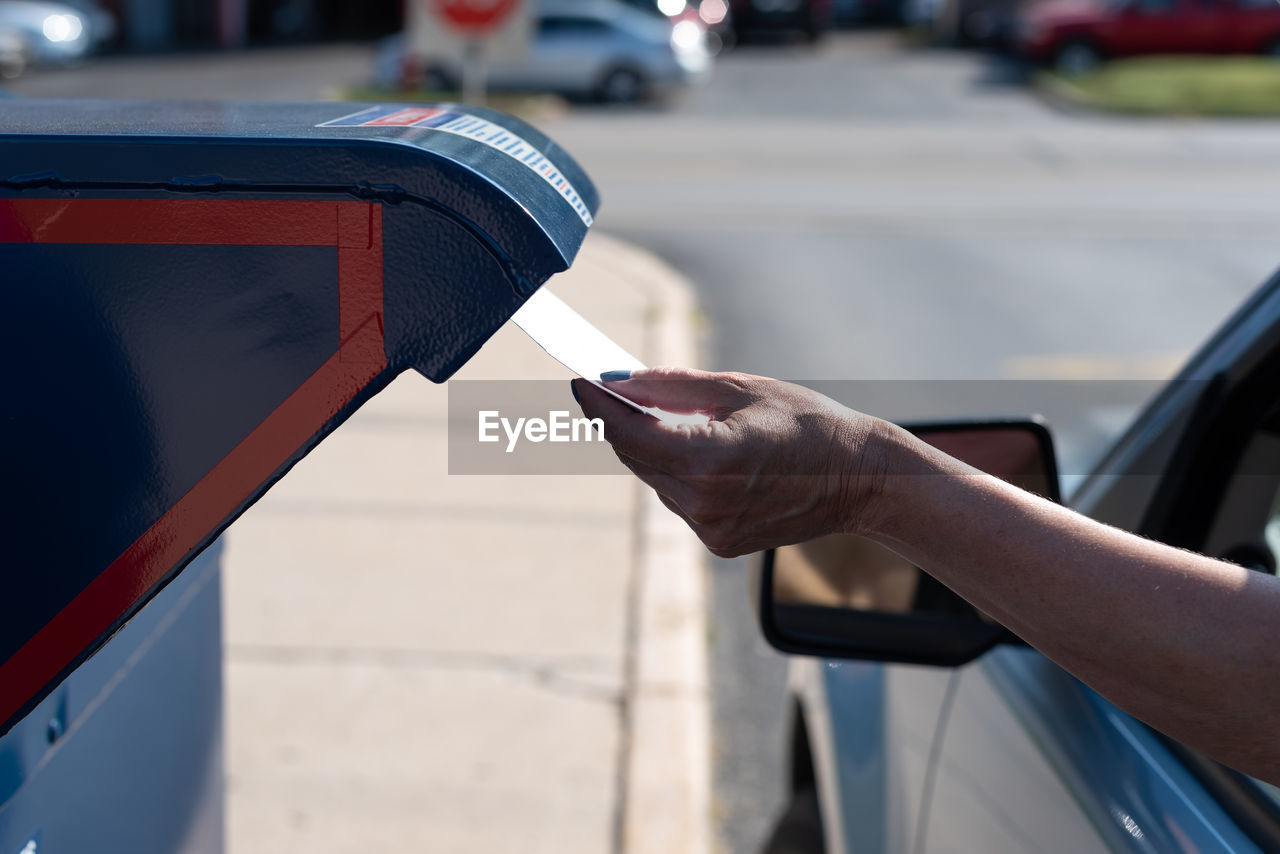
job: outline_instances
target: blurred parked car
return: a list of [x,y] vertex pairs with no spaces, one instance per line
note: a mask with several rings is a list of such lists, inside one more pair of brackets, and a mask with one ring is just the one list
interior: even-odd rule
[[[494,57],[487,69],[488,88],[497,91],[544,91],[621,103],[651,100],[706,79],[712,62],[704,28],[688,20],[675,21],[643,11],[619,0],[545,0],[539,4],[532,39],[523,57],[516,59]],[[375,83],[388,88],[405,87],[449,91],[459,89],[461,69],[449,61],[409,55],[403,37],[394,36],[384,42],[375,59]]]
[[0,78],[11,79],[21,74],[25,69],[28,62],[28,49],[26,41],[20,32],[14,29],[0,27]]
[[833,0],[833,23],[838,26],[845,26],[863,24],[902,24],[906,22],[906,3],[902,0]]
[[95,45],[94,18],[89,12],[67,4],[30,0],[0,0],[0,28],[16,34],[23,41],[26,59],[31,65],[45,65],[52,66],[73,64],[83,59]]
[[903,0],[903,22],[906,26],[926,35],[932,32],[941,7],[942,0]]
[[1026,7],[1016,28],[1018,50],[1033,60],[1051,63],[1062,72],[1077,73],[1091,68],[1104,58],[1163,53],[1205,53],[1230,54],[1267,53],[1280,56],[1280,6],[1273,0],[1102,0],[1046,0]]
[[943,44],[1005,48],[1010,48],[1014,46],[1020,9],[1028,0],[941,0],[935,11],[931,29],[935,40]]
[[735,34],[728,0],[622,0],[629,5],[670,18],[673,24],[682,21],[690,21],[707,30],[708,48],[713,54],[734,44]]
[[811,41],[816,41],[831,27],[834,19],[834,6],[832,0],[731,0],[730,7],[736,33],[739,39],[754,33],[769,32],[799,32]]
[[[767,852],[973,852],[1238,854],[1280,850],[1280,789],[1231,770],[1131,717],[906,561],[876,543],[854,537],[829,537],[768,552],[758,566],[759,615],[765,635],[782,650],[802,655],[791,661],[791,803]],[[1275,576],[1280,541],[1280,283],[1279,273],[1248,300],[1162,390],[1069,498],[1071,508],[1116,527]],[[1036,422],[997,422],[918,427],[920,437],[998,476],[1053,498],[1058,480],[1049,432]],[[1263,586],[1244,585],[1241,596],[1264,595]]]

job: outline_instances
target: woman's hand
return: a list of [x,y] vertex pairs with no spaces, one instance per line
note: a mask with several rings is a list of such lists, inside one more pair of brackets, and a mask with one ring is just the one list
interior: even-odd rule
[[703,413],[711,419],[706,425],[668,424],[633,410],[583,380],[574,380],[575,393],[586,416],[605,420],[605,434],[621,461],[656,492],[667,508],[681,516],[715,555],[732,557],[835,532],[862,533],[869,530],[884,485],[887,449],[893,444],[888,424],[846,408],[811,390],[767,378],[733,373],[715,373],[673,368],[658,368],[635,372],[627,379],[607,383],[608,387],[635,403],[675,413]]
[[1094,521],[956,461],[887,423],[853,412],[807,389],[754,376],[657,368],[609,386],[642,405],[711,417],[706,426],[670,425],[631,410],[586,382],[574,381],[585,413],[605,419],[605,434],[624,463],[658,492],[716,555],[733,556],[834,532],[868,534],[932,575],[1112,701],[1166,734],[1245,773],[1280,785],[1280,744],[1274,737],[1274,711],[1280,704],[1280,579],[1132,535]]

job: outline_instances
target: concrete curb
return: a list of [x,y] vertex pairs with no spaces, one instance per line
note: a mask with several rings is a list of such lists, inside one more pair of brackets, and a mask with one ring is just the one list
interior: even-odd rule
[[[635,520],[634,644],[627,685],[629,716],[624,805],[621,820],[621,850],[626,854],[709,854],[711,847],[710,721],[704,550],[682,521],[666,509],[649,489],[638,483]],[[598,233],[593,240],[609,243],[610,259],[625,268],[625,274],[647,298],[646,341],[642,357],[651,365],[695,365],[699,362],[696,331],[697,307],[690,287],[679,273],[648,252]]]

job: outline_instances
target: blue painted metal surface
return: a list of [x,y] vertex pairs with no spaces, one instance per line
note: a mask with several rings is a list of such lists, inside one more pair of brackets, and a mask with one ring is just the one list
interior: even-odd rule
[[1076,854],[1087,852],[1257,852],[1257,848],[1150,729],[1128,716],[1034,650],[1002,646],[963,670],[960,689],[948,722],[924,852],[984,850],[1030,850]]
[[420,106],[176,104],[6,101],[0,143],[0,315],[10,319],[0,350],[10,368],[11,409],[0,423],[0,463],[9,489],[0,524],[10,547],[0,594],[0,734],[13,726],[305,453],[397,374],[412,367],[438,383],[456,371],[546,279],[570,264],[599,206],[595,190],[577,165],[545,136],[516,120],[489,111]]
[[839,807],[843,828],[857,839],[859,852],[886,852],[889,816],[887,776],[886,670],[883,664],[869,662],[823,662],[821,674],[831,720],[835,723],[830,732],[830,744],[835,766],[833,770],[840,780]]
[[37,852],[154,852],[158,854],[217,854],[223,849],[221,625],[219,594],[219,545],[215,542],[101,649],[0,740],[0,853],[19,854],[32,838],[38,838]]

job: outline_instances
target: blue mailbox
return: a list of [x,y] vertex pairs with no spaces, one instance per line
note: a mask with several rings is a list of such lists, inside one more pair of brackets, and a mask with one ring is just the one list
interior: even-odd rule
[[465,363],[546,279],[569,266],[591,224],[599,200],[588,178],[567,154],[539,132],[507,115],[450,105],[396,106],[14,101],[4,102],[0,146],[0,297],[8,404],[0,425],[0,452],[7,488],[1,517],[8,552],[0,594],[0,735],[8,731],[167,584],[296,461],[399,373],[411,368],[440,383]]

